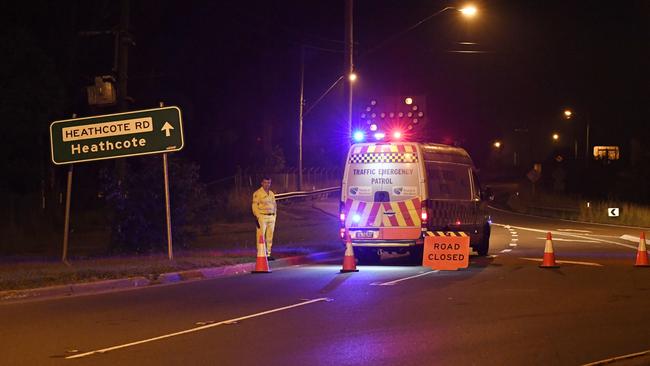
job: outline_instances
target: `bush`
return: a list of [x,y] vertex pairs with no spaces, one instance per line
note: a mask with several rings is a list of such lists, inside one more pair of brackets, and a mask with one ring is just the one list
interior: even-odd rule
[[[111,252],[152,252],[166,250],[167,236],[162,155],[126,159],[127,167],[125,176],[120,184],[113,172],[102,171],[103,188],[108,206],[111,210]],[[208,231],[209,220],[214,209],[214,205],[207,196],[204,184],[199,182],[199,165],[170,155],[168,168],[169,176],[173,247],[189,247],[199,231]]]

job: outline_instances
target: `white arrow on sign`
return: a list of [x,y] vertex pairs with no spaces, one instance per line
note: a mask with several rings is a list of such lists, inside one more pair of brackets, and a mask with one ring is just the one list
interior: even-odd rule
[[619,215],[619,208],[608,208],[608,216],[611,217],[618,217]]
[[173,130],[174,128],[169,122],[165,122],[165,123],[161,129],[161,131],[165,131],[166,138],[170,136],[170,130]]

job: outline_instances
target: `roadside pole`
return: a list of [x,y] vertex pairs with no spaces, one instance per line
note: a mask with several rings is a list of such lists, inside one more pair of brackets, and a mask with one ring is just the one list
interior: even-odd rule
[[[70,164],[67,175],[66,201],[65,208],[64,234],[63,243],[62,258],[62,262],[68,265],[67,257],[69,234],[70,211],[71,199],[71,192],[73,173],[73,168],[74,164]],[[72,117],[75,118],[75,116]]]
[[[67,258],[69,235],[70,210],[71,200],[71,193],[73,173],[73,168],[74,164],[70,164],[67,175],[66,200],[65,212],[64,227],[64,233],[62,253],[62,262],[67,265],[69,265]],[[77,117],[76,112],[71,115],[73,119]]]
[[[168,250],[168,256],[169,260],[173,260],[173,254],[172,237],[171,224],[170,201],[169,190],[168,167],[168,162],[167,153],[163,153],[163,161],[164,181],[165,197],[166,219],[167,238]],[[164,103],[159,101],[159,107],[164,107]]]

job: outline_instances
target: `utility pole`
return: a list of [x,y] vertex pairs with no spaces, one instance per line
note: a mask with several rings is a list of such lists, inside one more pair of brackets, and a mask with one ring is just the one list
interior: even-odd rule
[[305,48],[304,44],[301,45],[300,64],[300,86],[299,109],[299,152],[298,175],[298,179],[297,190],[300,191],[302,190],[303,182],[303,121],[304,99],[304,76]]
[[348,140],[351,144],[352,128],[352,102],[353,98],[352,81],[350,78],[354,70],[353,63],[353,0],[345,0],[345,40],[344,73],[346,80],[347,107],[348,131]]
[[[128,110],[128,93],[127,89],[128,77],[128,53],[132,40],[129,33],[130,19],[130,0],[120,0],[120,22],[118,31],[116,37],[116,62],[118,78],[117,79],[117,100],[118,112],[124,112]],[[118,184],[122,182],[126,175],[126,161],[123,159],[117,159],[116,164],[116,171],[118,180]]]

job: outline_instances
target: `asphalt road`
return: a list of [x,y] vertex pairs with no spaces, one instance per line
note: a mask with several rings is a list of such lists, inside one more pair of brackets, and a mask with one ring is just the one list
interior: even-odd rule
[[[0,305],[2,365],[261,365],[580,365],[604,359],[650,350],[650,324],[646,319],[650,304],[650,268],[633,267],[638,241],[639,229],[592,225],[514,215],[494,210],[490,257],[471,256],[470,268],[449,273],[407,264],[405,257],[384,258],[381,266],[359,266],[359,273],[339,274],[340,262],[294,267],[263,273],[86,296]],[[561,268],[539,269],[547,231],[553,232],[555,256]],[[650,364],[637,358],[637,364]]]

